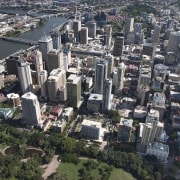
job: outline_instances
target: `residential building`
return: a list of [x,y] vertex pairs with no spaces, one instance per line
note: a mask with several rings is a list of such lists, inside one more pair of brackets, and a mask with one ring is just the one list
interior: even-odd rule
[[32,126],[36,125],[35,126],[41,123],[41,118],[40,107],[38,99],[36,95],[30,92],[28,92],[24,94],[21,98],[22,102],[21,101],[22,109],[22,110],[24,122],[27,126]]

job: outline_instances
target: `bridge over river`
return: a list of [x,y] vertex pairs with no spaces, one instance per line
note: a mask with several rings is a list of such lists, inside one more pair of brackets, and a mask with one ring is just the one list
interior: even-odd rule
[[32,46],[33,45],[37,45],[38,43],[38,41],[35,41],[21,38],[11,37],[1,36],[0,39],[7,41],[19,43],[28,45]]

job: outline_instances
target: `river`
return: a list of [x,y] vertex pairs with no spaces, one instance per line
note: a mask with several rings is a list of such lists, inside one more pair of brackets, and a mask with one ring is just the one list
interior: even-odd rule
[[[46,34],[47,35],[49,35],[50,30],[52,29],[53,25],[57,26],[61,24],[67,20],[66,18],[62,17],[52,17],[49,19],[47,19],[47,21],[44,25],[40,26],[37,28],[19,35],[16,37],[21,37],[21,38],[33,40],[38,41],[40,38],[41,37]],[[0,59],[2,59],[15,52],[21,49],[27,49],[29,46],[12,42],[11,42],[0,40]],[[12,10],[13,9],[6,11],[6,10],[3,12],[10,12],[10,13],[14,12],[14,14],[18,14],[17,13],[21,14],[25,14],[26,13],[20,10]]]

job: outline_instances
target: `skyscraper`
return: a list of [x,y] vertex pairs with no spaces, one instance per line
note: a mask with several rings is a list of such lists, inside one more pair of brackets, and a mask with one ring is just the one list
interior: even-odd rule
[[88,21],[90,22],[87,22],[86,26],[88,27],[88,37],[93,38],[97,37],[96,36],[96,22],[92,21]]
[[114,64],[114,58],[111,54],[107,54],[109,55],[105,56],[105,59],[108,63],[108,68],[107,77],[110,77],[112,75]]
[[51,36],[53,44],[53,49],[59,50],[61,47],[61,34],[58,32],[53,32],[55,33],[51,33]]
[[137,33],[141,33],[142,31],[142,23],[134,23],[134,33],[136,34]]
[[117,79],[118,77],[117,82],[118,80],[117,85],[117,90],[119,91],[120,90],[121,91],[124,85],[124,81],[125,69],[126,67],[124,63],[123,62],[118,65]]
[[176,32],[171,32],[170,35],[167,48],[167,52],[174,52],[175,53],[175,57],[180,51],[180,46],[179,48],[180,40],[180,31]]
[[107,77],[108,65],[107,61],[100,59],[96,59],[95,70],[95,79],[94,88],[94,92],[98,94],[102,94],[103,92],[103,85],[104,81]]
[[40,52],[41,50],[43,60],[46,62],[47,60],[47,53],[51,50],[53,49],[53,45],[52,38],[48,36],[44,36],[38,41],[39,47]]
[[21,98],[22,102],[22,108],[23,118],[26,125],[31,125],[29,126],[38,125],[40,122],[41,124],[41,118],[40,107],[38,99],[36,95],[30,92],[25,93]]
[[103,92],[103,96],[102,109],[109,110],[111,109],[111,98],[112,84],[112,80],[110,79],[105,79],[104,82]]
[[22,92],[23,94],[27,92],[32,91],[33,87],[32,86],[32,79],[30,67],[30,64],[22,60],[19,62],[17,62],[18,76],[20,81],[21,87]]
[[130,17],[126,18],[125,23],[125,37],[127,37],[128,33],[133,31],[134,22],[134,18],[128,18]]
[[114,49],[113,54],[115,56],[121,56],[123,53],[124,37],[117,36],[115,39],[114,45]]
[[88,42],[88,28],[87,27],[83,27],[82,29],[81,27],[80,36],[80,43],[83,44],[87,44]]
[[158,43],[161,29],[160,26],[156,25],[154,29],[154,31],[152,37],[152,43]]
[[105,25],[104,30],[106,35],[111,36],[112,36],[112,26],[110,25]]
[[39,75],[42,70],[43,72],[43,68],[42,53],[40,51],[36,51],[34,54],[34,60],[36,73],[36,77],[39,85]]
[[81,21],[79,20],[75,20],[73,23],[73,27],[75,40],[77,43],[80,42],[80,35],[81,25]]
[[66,74],[65,70],[63,70],[59,68],[57,69],[52,70],[49,77],[48,78],[47,83],[48,95],[49,101],[56,102],[62,101],[63,102],[67,100],[67,96],[66,79]]
[[44,70],[40,72],[39,77],[39,83],[41,86],[41,97],[45,97],[43,98],[47,97],[47,89],[46,85],[47,79],[48,74],[46,70]]
[[68,77],[67,82],[67,96],[68,104],[74,108],[79,108],[81,104],[81,77],[74,74],[72,74]]
[[59,68],[64,69],[63,53],[61,50],[51,49],[53,50],[50,50],[47,54],[47,58],[48,56],[47,61],[47,68],[49,74],[53,69],[55,69]]

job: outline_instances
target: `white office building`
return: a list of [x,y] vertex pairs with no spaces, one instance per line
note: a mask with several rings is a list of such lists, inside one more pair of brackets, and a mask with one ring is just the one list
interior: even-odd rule
[[45,97],[43,98],[47,97],[47,85],[46,87],[47,78],[48,74],[46,70],[44,70],[40,72],[39,77],[39,83],[41,87],[41,97]]
[[104,135],[104,129],[102,127],[102,123],[100,122],[93,121],[85,119],[84,119],[82,123],[82,128],[81,133],[82,137],[95,140],[102,140],[102,139]]
[[19,62],[17,63],[18,75],[20,81],[22,93],[24,94],[25,93],[33,90],[32,79],[30,67],[30,64],[26,62],[20,61],[22,62]]
[[103,97],[102,108],[106,110],[110,110],[111,108],[111,103],[112,97],[111,93],[112,89],[112,80],[110,79],[105,79],[104,82],[103,93]]

